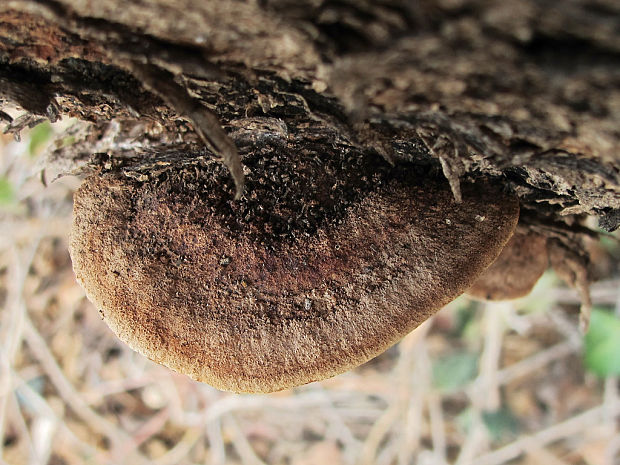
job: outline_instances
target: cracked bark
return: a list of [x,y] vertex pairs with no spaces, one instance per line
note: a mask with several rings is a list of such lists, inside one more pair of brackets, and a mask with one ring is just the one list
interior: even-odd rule
[[[75,146],[62,148],[52,156],[65,162],[104,152],[95,163],[120,163],[129,174],[148,178],[169,166],[221,158],[231,170],[239,188],[243,174],[235,158],[235,146],[243,157],[251,151],[292,149],[326,153],[344,149],[359,153],[374,152],[393,162],[431,165],[447,176],[457,199],[460,180],[478,176],[500,177],[520,198],[525,222],[553,237],[560,223],[570,232],[581,214],[597,215],[608,231],[619,227],[620,175],[618,148],[620,115],[620,6],[612,0],[489,2],[481,0],[383,1],[273,0],[250,2],[220,0],[198,5],[188,0],[99,0],[9,0],[0,5],[0,97],[34,115],[53,118],[58,113],[93,122]],[[224,188],[234,195],[232,181]],[[218,117],[225,131],[218,133]]]

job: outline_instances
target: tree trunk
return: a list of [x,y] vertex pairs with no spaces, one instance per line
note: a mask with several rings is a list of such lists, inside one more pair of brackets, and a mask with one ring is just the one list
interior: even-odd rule
[[620,138],[620,4],[615,0],[522,0],[514,3],[479,0],[295,0],[213,1],[166,0],[4,0],[0,6],[0,97],[25,109],[29,116],[10,122],[8,130],[16,132],[41,116],[55,120],[60,113],[95,123],[76,135],[76,143],[56,150],[53,159],[72,162],[100,153],[90,164],[121,167],[127,174],[145,180],[173,166],[207,162],[212,157],[221,159],[233,174],[222,195],[234,195],[233,179],[240,196],[244,177],[252,179],[252,170],[241,166],[248,153],[278,151],[328,154],[344,151],[360,155],[374,153],[399,166],[422,164],[446,176],[458,201],[461,181],[481,176],[498,178],[521,198],[522,224],[550,235],[567,235],[582,231],[578,215],[599,215],[601,226],[612,231],[620,222],[620,175],[618,145]]

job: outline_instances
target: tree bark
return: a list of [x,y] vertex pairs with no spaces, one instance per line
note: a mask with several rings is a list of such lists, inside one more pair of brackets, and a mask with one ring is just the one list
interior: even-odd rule
[[344,150],[360,154],[374,153],[397,165],[424,164],[444,174],[458,200],[461,181],[480,176],[499,178],[520,196],[523,224],[554,236],[558,231],[579,231],[579,215],[599,215],[601,226],[612,231],[620,222],[620,4],[614,0],[522,0],[514,3],[479,0],[338,0],[276,0],[195,2],[187,0],[4,0],[0,6],[0,98],[23,108],[30,116],[10,122],[8,130],[17,132],[39,116],[54,120],[61,114],[92,122],[71,146],[56,150],[55,159],[75,161],[99,152],[94,164],[121,166],[127,174],[145,180],[170,167],[221,158],[233,175],[223,195],[234,195],[233,178],[240,195],[243,179],[253,175],[239,163],[249,152],[278,150],[328,154]]

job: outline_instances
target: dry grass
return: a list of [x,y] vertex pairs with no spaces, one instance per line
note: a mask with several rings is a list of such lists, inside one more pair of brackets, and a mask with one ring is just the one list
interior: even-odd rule
[[[571,464],[610,465],[620,463],[620,398],[617,379],[600,380],[585,372],[581,359],[582,338],[577,329],[577,297],[547,274],[530,298],[508,304],[482,305],[460,298],[389,351],[361,368],[326,381],[271,395],[254,396],[223,393],[154,364],[127,348],[109,331],[74,280],[67,251],[72,192],[80,181],[68,176],[44,189],[36,175],[35,158],[28,153],[28,141],[18,144],[5,136],[0,143],[0,178],[10,181],[15,198],[0,208],[0,232],[0,464],[251,464],[377,464],[504,464]],[[620,279],[611,275],[593,289],[595,304],[620,307]]]

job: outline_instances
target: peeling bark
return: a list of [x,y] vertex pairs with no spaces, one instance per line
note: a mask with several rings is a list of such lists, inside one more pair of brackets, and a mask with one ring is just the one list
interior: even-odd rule
[[[91,152],[105,152],[108,160],[133,159],[133,171],[148,177],[153,159],[166,159],[168,164],[219,158],[230,168],[239,188],[244,173],[235,158],[237,149],[242,157],[274,141],[301,151],[331,153],[345,149],[362,154],[373,151],[393,163],[411,162],[434,166],[446,175],[457,199],[460,179],[478,176],[499,177],[520,196],[525,222],[572,225],[580,214],[600,215],[602,228],[617,229],[620,204],[620,154],[620,5],[613,0],[489,2],[482,0],[446,0],[411,2],[400,0],[364,1],[278,0],[250,2],[235,1],[143,0],[9,0],[0,4],[0,96],[37,117],[55,118],[58,113],[94,122],[83,142],[54,156],[85,158],[90,142],[111,131],[116,133],[107,146],[91,144]],[[14,132],[34,119],[10,123]]]

